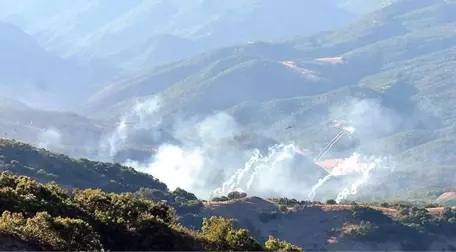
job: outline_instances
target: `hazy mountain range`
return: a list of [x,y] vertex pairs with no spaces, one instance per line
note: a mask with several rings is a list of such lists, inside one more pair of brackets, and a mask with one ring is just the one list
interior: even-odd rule
[[[261,40],[268,40],[299,35],[306,35],[339,27],[355,18],[357,14],[342,8],[344,6],[351,7],[360,5],[344,1],[332,0],[314,1],[310,2],[294,0],[285,4],[269,0],[265,1],[253,0],[248,1],[194,0],[190,1],[158,0],[107,1],[103,0],[79,1],[64,0],[57,3],[52,0],[36,2],[37,1],[3,1],[0,16],[32,35],[45,49],[53,51],[66,58],[74,58],[86,61],[92,57],[105,58],[109,61],[131,69],[146,65],[163,63],[196,54],[209,49]],[[380,4],[381,0],[369,0],[361,9],[370,9]]]

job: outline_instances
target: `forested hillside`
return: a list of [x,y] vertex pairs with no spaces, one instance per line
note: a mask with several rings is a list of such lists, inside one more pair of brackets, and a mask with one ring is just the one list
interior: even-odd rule
[[[451,173],[454,157],[450,151],[454,146],[454,107],[452,74],[455,36],[453,32],[456,22],[453,11],[456,7],[455,1],[401,0],[366,15],[356,22],[335,31],[290,39],[279,42],[261,42],[216,50],[178,62],[141,70],[136,74],[108,85],[90,99],[87,110],[96,118],[117,118],[128,112],[137,100],[158,99],[163,101],[156,115],[163,119],[164,125],[172,124],[176,117],[181,119],[209,115],[221,111],[230,115],[247,131],[258,132],[279,142],[294,141],[315,154],[338,133],[327,126],[334,120],[344,119],[357,129],[352,138],[344,138],[332,148],[329,158],[340,158],[356,151],[369,155],[386,157],[396,160],[394,171],[380,176],[378,186],[392,183],[387,195],[409,187],[446,187],[454,185],[455,181],[446,175]],[[384,197],[382,189],[377,197]]]
[[159,190],[167,191],[167,186],[150,175],[138,172],[131,168],[126,167],[119,164],[106,163],[90,161],[86,159],[73,159],[65,155],[50,152],[44,149],[38,149],[30,145],[19,142],[6,140],[0,140],[0,161],[1,165],[0,169],[4,171],[11,171],[18,174],[32,177],[43,183],[54,181],[63,186],[70,188],[90,188],[95,186],[105,191],[112,192],[134,192],[138,190],[142,187],[147,187]]

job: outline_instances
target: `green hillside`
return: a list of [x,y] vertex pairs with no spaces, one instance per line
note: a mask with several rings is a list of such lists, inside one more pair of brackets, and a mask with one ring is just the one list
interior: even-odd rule
[[62,154],[58,154],[35,148],[30,145],[19,142],[6,140],[0,140],[1,164],[0,169],[4,171],[11,171],[17,174],[33,177],[41,182],[46,183],[54,181],[63,186],[70,188],[90,188],[96,186],[103,190],[111,192],[134,192],[138,190],[142,187],[148,187],[161,190],[167,190],[166,185],[149,175],[137,172],[131,168],[124,167],[119,164],[110,164],[90,161],[86,159],[82,159],[76,160]]
[[[179,222],[198,213],[203,205],[193,194],[178,188],[172,192],[168,191],[167,186],[151,176],[117,164],[90,161],[86,159],[72,159],[67,156],[38,149],[26,144],[14,141],[1,140],[0,147],[0,209],[2,216],[0,220],[0,231],[1,249],[13,248],[15,250],[22,247],[43,250],[133,250],[141,251],[160,250],[236,250],[270,250],[270,244],[263,246],[253,239],[246,230],[234,228],[231,220],[215,217],[204,220],[200,215],[197,219],[202,222],[197,224],[202,230],[192,230],[182,227]],[[288,246],[285,241],[275,245]],[[154,199],[156,203],[145,199]]]
[[[60,251],[85,250],[98,251],[110,250],[121,251],[129,250],[140,251],[153,251],[157,250],[176,251],[195,251],[244,250],[255,251],[272,250],[267,242],[264,248],[244,229],[234,229],[231,219],[213,217],[204,221],[202,231],[196,232],[177,225],[173,209],[166,205],[135,197],[131,194],[126,193],[118,194],[91,189],[73,191],[71,195],[55,184],[40,184],[26,176],[15,176],[8,173],[0,172],[0,198],[2,202],[0,209],[2,216],[0,222],[0,236],[3,241],[1,245],[2,249],[10,247],[11,237],[19,245],[14,250],[23,247],[33,247],[41,250]],[[272,244],[282,246],[292,246],[285,242]]]
[[[345,156],[357,150],[377,156],[388,156],[397,160],[398,179],[391,180],[395,173],[390,174],[382,179],[398,191],[410,186],[438,186],[445,187],[453,185],[456,181],[446,177],[454,160],[449,150],[453,148],[454,103],[453,65],[456,19],[450,12],[456,8],[455,1],[402,0],[386,6],[341,29],[308,37],[301,37],[270,43],[256,43],[216,50],[178,62],[143,70],[137,74],[109,85],[93,97],[88,104],[89,111],[96,119],[118,117],[130,109],[135,99],[146,100],[152,97],[159,97],[163,102],[159,112],[165,123],[170,124],[176,115],[187,117],[208,115],[218,111],[226,112],[235,118],[245,130],[258,132],[279,142],[295,141],[316,154],[338,131],[327,127],[333,120],[344,118],[351,121],[357,132],[350,138],[344,138],[333,148],[328,158]],[[424,179],[432,166],[432,179]],[[290,124],[294,127],[285,130]]]

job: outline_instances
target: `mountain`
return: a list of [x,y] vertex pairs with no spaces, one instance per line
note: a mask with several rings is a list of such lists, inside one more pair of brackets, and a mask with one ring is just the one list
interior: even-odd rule
[[[396,160],[393,171],[382,174],[372,183],[377,189],[375,198],[381,198],[411,187],[438,187],[443,188],[454,185],[456,181],[444,175],[451,172],[454,159],[448,151],[454,147],[454,129],[455,117],[451,111],[454,106],[453,62],[456,20],[451,14],[456,7],[455,1],[401,0],[385,6],[338,30],[275,42],[260,42],[214,50],[181,61],[144,69],[128,77],[108,85],[90,99],[87,108],[94,118],[118,118],[129,111],[135,102],[158,98],[163,102],[157,112],[164,125],[171,125],[175,119],[202,117],[221,111],[230,115],[246,130],[261,134],[278,142],[291,141],[298,143],[316,155],[341,129],[327,127],[335,121],[343,119],[357,130],[349,137],[341,138],[326,158],[333,159],[348,156],[357,151],[362,151],[366,156],[373,155]],[[381,190],[383,183],[390,183],[390,189]]]
[[[60,55],[84,61],[93,58],[109,58],[113,56],[121,61],[130,61],[126,66],[133,70],[146,64],[154,65],[175,60],[201,52],[198,48],[209,49],[262,40],[269,40],[292,36],[310,34],[321,31],[333,29],[353,19],[355,15],[345,9],[339,8],[337,0],[326,0],[314,2],[306,2],[295,0],[285,4],[270,0],[266,1],[252,0],[246,1],[194,0],[184,3],[175,0],[119,1],[95,0],[91,1],[62,1],[56,6],[49,1],[39,4],[33,1],[24,1],[20,3],[13,1],[3,1],[4,8],[0,13],[0,17],[19,26],[35,37],[46,49],[56,52]],[[173,42],[184,46],[178,50],[173,50],[172,44],[155,45],[157,38],[163,36],[170,38],[174,37]],[[131,48],[142,48],[142,51],[149,51],[144,55],[136,52]]]
[[20,97],[20,100],[32,105],[47,108],[77,108],[91,92],[93,92],[102,85],[103,81],[108,80],[110,75],[114,73],[111,69],[100,64],[81,66],[71,61],[62,59],[46,51],[29,35],[25,33],[16,26],[2,22],[0,25],[0,51],[2,55],[0,62],[0,80],[2,84],[0,88],[0,94],[6,95],[12,97]]
[[133,69],[136,67],[141,66],[158,65],[169,62],[176,61],[204,52],[207,49],[201,44],[189,39],[168,34],[164,34],[162,35],[157,35],[150,38],[145,42],[105,57],[105,61],[114,62],[120,62],[119,66],[125,69]]

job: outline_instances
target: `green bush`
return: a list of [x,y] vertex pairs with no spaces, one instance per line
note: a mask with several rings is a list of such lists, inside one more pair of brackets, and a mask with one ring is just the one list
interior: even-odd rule
[[178,187],[172,193],[173,195],[181,197],[188,201],[193,200],[197,200],[197,197],[192,193],[190,193],[186,191],[185,190]]
[[303,251],[303,249],[299,247],[289,243],[285,241],[282,241],[272,236],[269,236],[268,240],[265,243],[265,250],[270,251]]
[[[75,190],[70,194],[55,184],[48,184],[44,185],[23,176],[18,177],[11,174],[2,172],[0,176],[0,209],[3,214],[0,223],[0,233],[17,237],[29,243],[38,245],[45,250],[65,250],[90,251],[99,250],[122,251],[126,250],[133,251],[179,250],[183,251],[200,250],[258,251],[263,249],[256,240],[251,237],[245,229],[233,229],[232,220],[218,217],[213,217],[204,221],[197,215],[189,215],[186,221],[197,229],[201,227],[201,232],[189,230],[177,224],[177,219],[175,210],[167,204],[154,202],[132,193],[106,193],[99,189]],[[197,200],[187,200],[185,207],[196,210],[202,207],[202,203]]]
[[34,217],[26,219],[21,213],[12,213],[8,211],[4,211],[0,221],[0,232],[17,236],[23,240],[37,244],[44,248],[61,251],[79,251],[83,250],[98,251],[102,250],[99,236],[88,223],[82,220],[78,219],[63,218],[59,217],[55,218],[44,212],[39,212]]
[[243,198],[247,197],[247,194],[243,192],[232,191],[234,192],[230,192],[227,196],[230,200]]
[[225,196],[220,196],[222,197],[216,197],[212,198],[212,201],[219,202],[229,201],[230,200],[229,198]]
[[330,205],[334,205],[338,203],[333,199],[330,199],[326,201],[326,204]]
[[249,235],[247,230],[243,229],[235,230],[233,227],[233,223],[232,219],[228,219],[219,217],[211,217],[211,218],[203,220],[202,233],[203,237],[210,242],[210,249],[219,251],[223,250],[232,251],[262,251],[263,249],[261,245],[254,239]]

